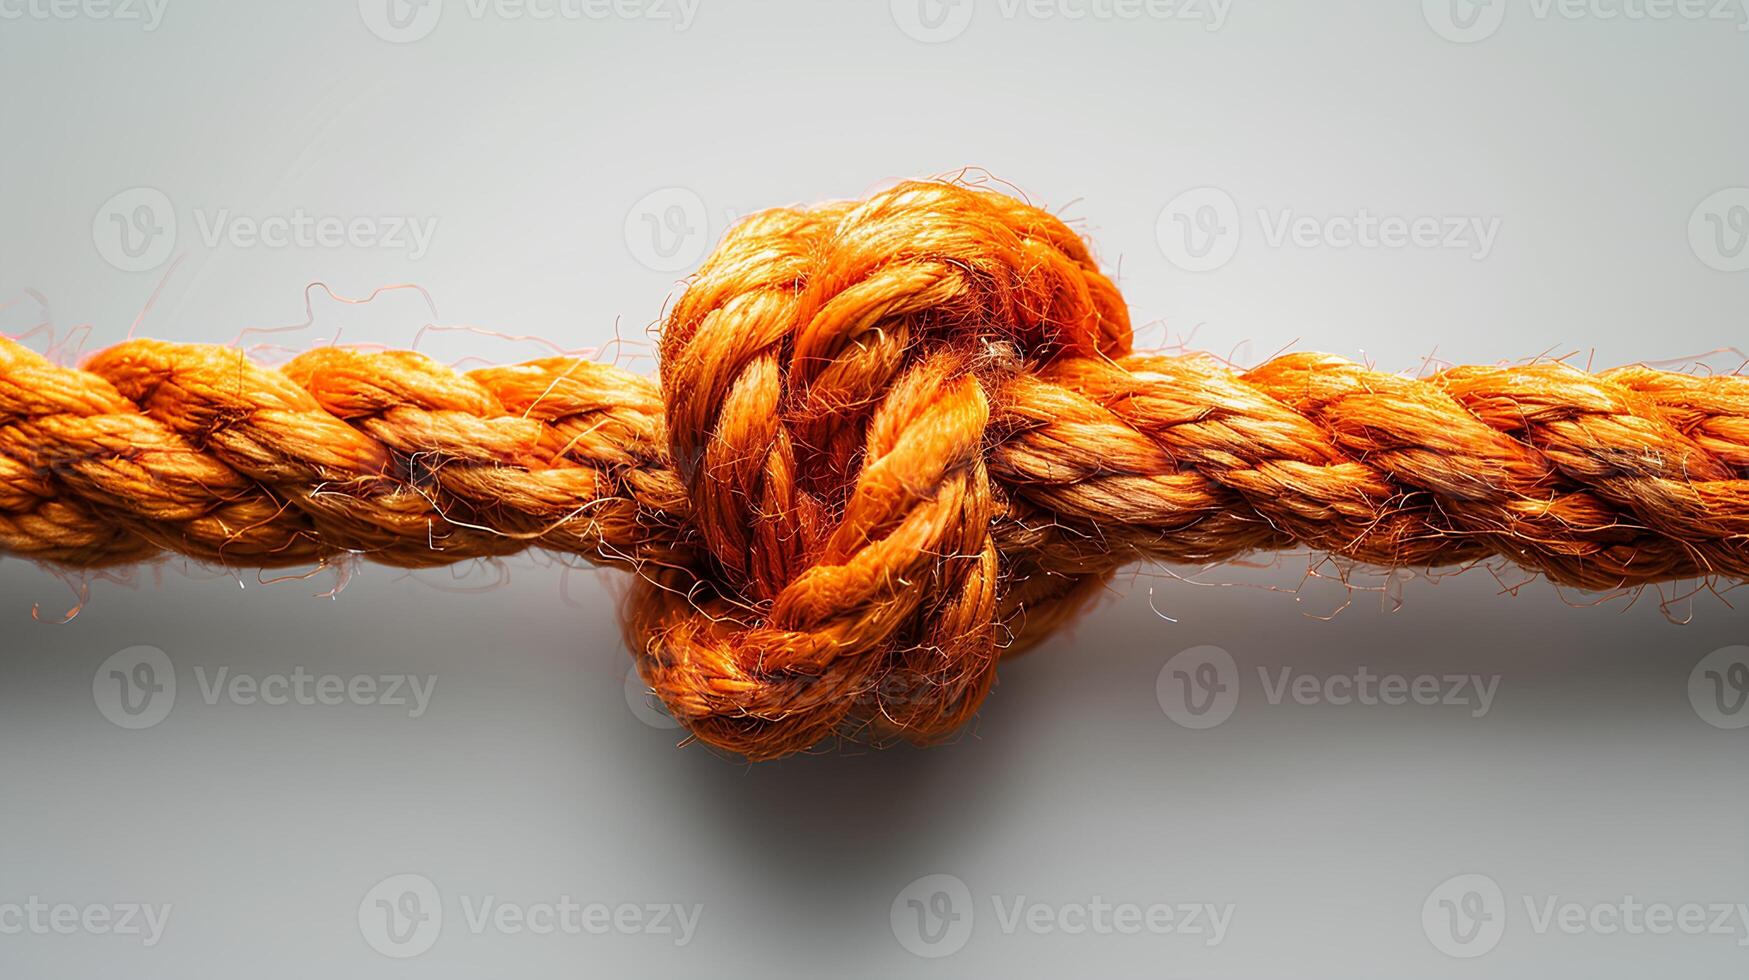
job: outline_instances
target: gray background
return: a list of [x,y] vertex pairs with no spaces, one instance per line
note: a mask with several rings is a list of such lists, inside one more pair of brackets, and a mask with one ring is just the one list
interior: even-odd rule
[[[1440,581],[1357,573],[1350,608],[1342,587],[1293,554],[1262,566],[1128,572],[1095,614],[1008,668],[972,731],[944,748],[835,753],[749,767],[688,746],[628,699],[614,605],[622,580],[536,555],[450,573],[356,568],[331,602],[334,575],[278,583],[175,563],[93,581],[82,613],[56,626],[78,588],[28,563],[0,558],[0,903],[170,904],[161,942],[92,932],[0,934],[0,976],[168,976],[981,975],[1515,977],[1743,976],[1749,936],[1539,932],[1524,903],[1749,903],[1749,731],[1709,723],[1687,693],[1703,656],[1749,639],[1745,615],[1710,593],[1661,609],[1657,592],[1603,601],[1482,568]],[[138,333],[180,340],[244,341],[269,359],[334,338],[500,362],[580,348],[650,371],[648,330],[687,267],[735,215],[778,204],[860,195],[893,179],[981,168],[1077,223],[1118,276],[1148,345],[1185,342],[1252,364],[1287,346],[1366,357],[1385,369],[1563,354],[1599,367],[1647,359],[1736,370],[1749,288],[1731,221],[1749,197],[1749,35],[1734,18],[1601,16],[1622,7],[1458,6],[1478,26],[1456,31],[1446,1],[1180,5],[1170,12],[1065,4],[769,3],[704,0],[684,25],[675,2],[550,20],[448,0],[424,36],[382,38],[375,0],[246,5],[169,0],[155,24],[110,8],[8,0],[1,23],[0,329],[70,358]],[[992,902],[1089,903],[1230,903],[1233,925],[1217,946],[1193,936],[1006,933]],[[473,933],[461,902],[702,903],[694,937]],[[301,668],[314,674],[431,676],[437,688],[423,716],[384,704],[207,704],[198,681],[218,670],[260,678]],[[1486,715],[1462,704],[1272,704],[1257,670],[1314,676],[1479,674],[1499,688]],[[1499,223],[1491,251],[1272,244],[1269,222],[1361,212]],[[373,949],[358,908],[379,881],[422,874],[439,893],[445,925],[428,952],[395,960]],[[1180,726],[1163,710],[1156,682],[1171,657],[1205,644],[1231,655],[1240,697],[1230,720],[1203,731]],[[92,682],[110,655],[139,644],[165,652],[179,687],[168,717],[141,731],[110,723]],[[1174,266],[1157,225],[1184,190],[1218,187],[1240,218],[1232,260],[1203,273]],[[1497,883],[1505,934],[1479,959],[1446,956],[1422,908],[1443,882],[1470,873]],[[369,239],[269,246],[206,230],[300,212],[320,218],[436,222],[424,251]],[[962,948],[920,945],[891,908],[922,875],[961,880]],[[112,211],[155,189],[177,226],[148,269],[120,253]]]

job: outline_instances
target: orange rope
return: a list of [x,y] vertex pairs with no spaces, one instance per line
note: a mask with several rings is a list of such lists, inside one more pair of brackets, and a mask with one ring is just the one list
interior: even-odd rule
[[288,566],[354,553],[397,566],[430,566],[542,547],[638,570],[626,631],[643,675],[678,719],[705,741],[758,759],[782,755],[851,729],[928,741],[958,729],[992,685],[997,660],[1076,614],[1117,567],[1140,559],[1200,563],[1300,545],[1381,566],[1444,567],[1497,554],[1566,585],[1603,590],[1695,575],[1749,580],[1749,377],[1702,377],[1634,367],[1593,374],[1557,363],[1452,369],[1417,381],[1320,354],[1289,354],[1242,373],[1203,357],[1135,355],[1124,302],[1075,234],[1050,214],[1001,195],[942,183],[909,183],[866,201],[762,213],[735,226],[688,286],[661,335],[661,384],[610,366],[563,358],[458,373],[419,354],[316,349],[273,371],[228,348],[130,340],[70,370],[0,339],[0,551],[73,568],[137,562],[167,551],[225,565]]

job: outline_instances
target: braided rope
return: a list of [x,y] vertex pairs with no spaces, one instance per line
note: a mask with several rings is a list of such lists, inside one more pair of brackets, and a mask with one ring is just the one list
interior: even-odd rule
[[1321,354],[1289,354],[1242,373],[1205,357],[1133,354],[1126,307],[1078,237],[1051,215],[1004,196],[947,184],[911,183],[865,201],[767,212],[737,224],[687,288],[661,335],[661,383],[606,365],[562,357],[460,373],[417,353],[316,349],[273,371],[228,348],[134,339],[69,369],[0,338],[0,552],[80,569],[141,561],[168,551],[227,566],[297,566],[348,554],[413,568],[543,548],[638,570],[626,630],[643,675],[682,723],[706,741],[756,759],[782,755],[851,729],[928,741],[958,729],[994,683],[996,661],[1076,615],[1117,567],[1142,559],[1196,564],[1300,545],[1377,566],[1440,567],[1498,555],[1560,583],[1599,591],[1695,575],[1749,580],[1749,377],[1688,375],[1635,366],[1593,374],[1558,363],[1455,368],[1415,380]]

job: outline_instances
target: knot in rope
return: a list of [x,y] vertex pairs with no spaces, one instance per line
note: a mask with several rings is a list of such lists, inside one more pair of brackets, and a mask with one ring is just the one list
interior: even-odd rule
[[1000,194],[950,184],[908,182],[863,201],[763,212],[732,227],[673,307],[660,337],[660,381],[582,358],[558,357],[462,372],[415,352],[318,347],[273,370],[230,347],[129,339],[70,369],[0,337],[0,552],[72,569],[124,565],[174,552],[221,566],[287,567],[357,556],[405,568],[434,566],[540,548],[634,570],[625,633],[642,675],[681,723],[706,742],[758,760],[805,749],[834,734],[931,741],[959,729],[993,685],[997,662],[1075,616],[1120,566],[1140,560],[1200,565],[1294,546],[1383,568],[1443,568],[1500,558],[1568,586],[1608,592],[1678,578],[1749,580],[1749,376],[1685,374],[1636,365],[1594,373],[1556,362],[1454,367],[1412,378],[1318,353],[1289,353],[1244,371],[1205,356],[1134,353],[1126,308],[1080,238],[1051,214]]
[[[1012,642],[1015,625],[1001,615],[1007,574],[994,526],[1012,498],[986,460],[1013,381],[1061,358],[1118,357],[1129,353],[1131,335],[1125,304],[1078,237],[1055,216],[1009,197],[945,184],[907,184],[863,202],[766,212],[731,229],[679,300],[661,335],[661,376],[672,459],[691,501],[692,522],[710,556],[710,575],[641,592],[637,612],[645,675],[676,715],[712,741],[754,757],[804,748],[850,721],[924,740],[953,731],[975,710],[994,678],[998,648]],[[1073,603],[1086,592],[1075,580],[1055,598]]]

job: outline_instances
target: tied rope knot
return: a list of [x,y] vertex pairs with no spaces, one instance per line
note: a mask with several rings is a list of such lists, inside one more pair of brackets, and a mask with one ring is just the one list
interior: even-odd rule
[[671,310],[660,341],[660,382],[608,365],[565,356],[461,372],[414,352],[316,348],[273,370],[228,347],[130,339],[70,369],[0,337],[0,552],[72,569],[124,565],[172,552],[224,566],[290,567],[354,556],[420,568],[541,548],[636,571],[624,624],[640,673],[678,719],[704,741],[758,760],[802,750],[836,733],[930,741],[959,729],[992,686],[998,661],[1077,615],[1117,568],[1140,559],[1199,565],[1292,546],[1384,568],[1440,568],[1500,557],[1564,585],[1605,592],[1679,578],[1749,580],[1749,376],[1683,374],[1634,365],[1594,374],[1559,362],[1454,367],[1414,379],[1317,353],[1289,353],[1242,372],[1206,356],[1133,353],[1126,306],[1078,237],[1051,214],[999,194],[948,184],[911,182],[863,201],[760,213],[732,228]]
[[[998,652],[1016,630],[1001,608],[1006,570],[993,525],[1010,500],[985,459],[1012,380],[1062,357],[1117,357],[1130,353],[1131,331],[1123,300],[1076,235],[1050,214],[1005,196],[943,184],[911,184],[864,202],[767,212],[735,227],[703,265],[667,320],[659,353],[671,453],[714,572],[695,582],[688,575],[639,592],[633,621],[643,674],[680,720],[712,742],[754,757],[803,749],[850,722],[924,741],[954,731],[973,713],[993,682]],[[1060,600],[1076,602],[1085,590],[1071,588]]]

